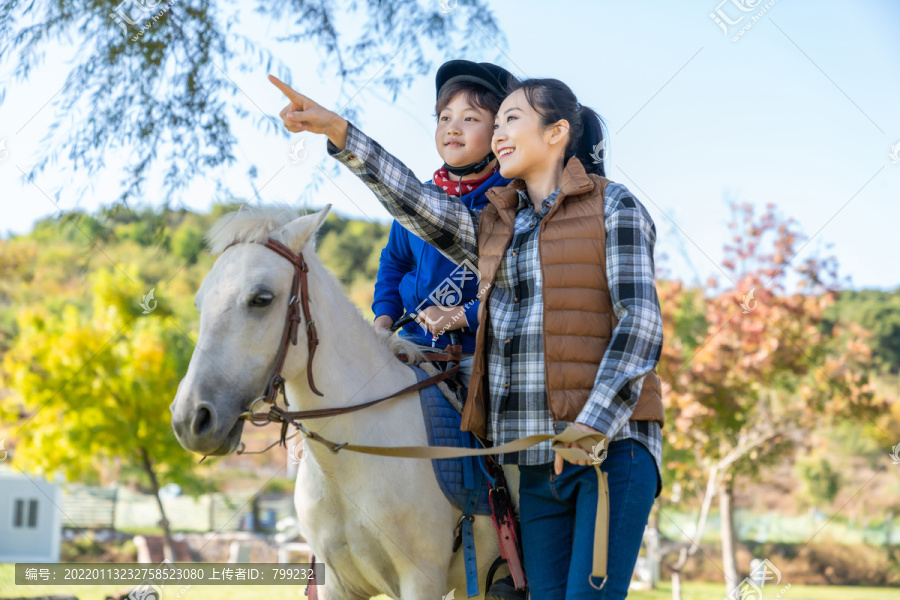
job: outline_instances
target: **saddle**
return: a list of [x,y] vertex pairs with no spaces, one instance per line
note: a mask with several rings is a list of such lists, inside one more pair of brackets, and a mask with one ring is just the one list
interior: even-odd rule
[[[475,514],[491,514],[500,545],[500,555],[491,567],[486,578],[485,588],[489,590],[499,564],[507,562],[517,589],[525,590],[526,584],[518,526],[512,510],[512,503],[502,469],[488,456],[438,460],[432,460],[435,475],[445,495],[463,514],[456,528],[453,549],[455,553],[462,543],[466,542],[467,565],[474,565],[474,541],[470,526]],[[484,447],[473,433],[460,430],[462,403],[457,406],[458,390],[447,389],[454,383],[465,393],[465,387],[451,379],[450,386],[440,384],[420,390],[420,402],[430,445],[475,448]],[[436,374],[439,368],[430,363],[423,363],[418,367],[413,367],[419,381]],[[477,595],[477,572],[467,567],[468,596]]]
[[[487,481],[484,476],[487,469],[484,457],[462,457],[450,459],[432,459],[432,463],[435,475],[444,494],[453,505],[464,512],[471,507],[473,514],[491,514],[488,493]],[[460,430],[461,415],[437,386],[430,386],[421,390],[419,394],[429,446],[445,446],[463,448],[483,448],[473,433]],[[420,382],[430,376],[423,368],[412,366]],[[474,501],[469,500],[474,493]]]

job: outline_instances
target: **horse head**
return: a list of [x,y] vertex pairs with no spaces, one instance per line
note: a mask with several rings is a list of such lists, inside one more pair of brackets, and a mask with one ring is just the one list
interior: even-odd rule
[[[313,239],[330,208],[298,218],[295,210],[277,205],[258,209],[242,209],[224,216],[212,227],[207,237],[211,252],[219,257],[195,296],[195,305],[200,312],[200,325],[197,343],[187,372],[170,407],[174,434],[185,449],[207,455],[225,455],[234,451],[240,442],[244,421],[240,417],[264,391],[275,364],[290,302],[294,265],[263,245],[269,238],[279,242],[296,254],[303,252],[311,260],[315,260]],[[281,374],[286,380],[302,375],[307,367],[307,346],[304,339],[287,352]],[[299,337],[307,335],[304,323],[296,329]]]

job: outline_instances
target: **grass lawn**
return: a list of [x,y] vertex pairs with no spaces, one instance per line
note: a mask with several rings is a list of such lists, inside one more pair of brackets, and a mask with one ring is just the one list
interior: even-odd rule
[[[204,585],[194,585],[177,600],[297,600],[306,598],[303,594],[304,585],[253,586],[233,585],[214,586]],[[128,585],[81,585],[75,586],[31,585],[16,586],[14,564],[0,564],[0,598],[25,597],[33,597],[47,595],[72,594],[80,600],[104,600],[106,594],[127,589]],[[176,600],[175,596],[180,592],[182,586],[167,586],[163,591],[162,600]],[[170,587],[172,588],[171,594],[166,594]]]
[[[785,591],[778,600],[895,600],[900,597],[900,588],[885,588],[794,585]],[[682,583],[682,600],[725,600],[724,586],[720,583]],[[670,584],[666,583],[661,585],[659,589],[652,591],[631,591],[628,596],[629,600],[668,600],[672,598]],[[783,589],[783,585],[764,587],[764,600],[774,600]]]
[[[179,600],[295,600],[306,597],[302,595],[303,586],[204,586],[196,585],[186,591]],[[75,595],[81,600],[104,600],[106,594],[120,590],[128,586],[58,586],[38,585],[16,586],[14,582],[14,566],[10,564],[0,564],[0,598],[31,597],[69,593]],[[900,597],[900,588],[837,587],[809,586],[796,585],[789,588],[781,597],[785,600],[895,600]],[[683,587],[683,600],[724,600],[723,585],[716,583],[685,583]],[[629,595],[630,600],[669,600],[671,596],[670,586],[666,584],[659,589],[651,592],[632,591]],[[766,588],[764,600],[774,600],[783,586]],[[175,600],[174,596],[181,588],[173,587],[172,598],[167,598],[164,591],[163,600]],[[378,596],[375,600],[390,600],[385,596]],[[464,600],[465,596],[461,595],[459,600]]]

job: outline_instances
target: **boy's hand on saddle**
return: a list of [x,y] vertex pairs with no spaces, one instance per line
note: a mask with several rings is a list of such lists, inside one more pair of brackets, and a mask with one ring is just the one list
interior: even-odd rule
[[394,320],[388,315],[379,315],[374,321],[374,328],[376,332],[389,329],[393,326]]
[[268,75],[269,80],[290,100],[290,104],[279,113],[287,130],[294,133],[307,131],[317,134],[325,134],[340,150],[346,146],[346,141],[348,125],[347,121],[335,113],[321,106],[309,98],[299,93],[273,75]]
[[[564,459],[561,455],[557,453],[554,460],[554,471],[556,475],[560,475],[562,472],[564,464]],[[603,433],[585,424],[575,422],[572,426],[583,431]],[[587,460],[575,461],[571,464],[582,466],[591,465],[593,461],[585,459]],[[577,444],[572,442],[564,444],[564,447],[569,448],[576,448],[581,447]]]
[[426,328],[433,336],[453,330],[465,327],[467,324],[464,313],[464,308],[461,306],[450,307],[433,305],[426,308],[418,313],[416,320],[419,324]]

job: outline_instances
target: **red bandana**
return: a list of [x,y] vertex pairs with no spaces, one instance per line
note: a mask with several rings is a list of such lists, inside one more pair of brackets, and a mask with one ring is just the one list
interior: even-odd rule
[[498,166],[493,169],[483,177],[479,179],[465,180],[462,181],[462,194],[459,193],[459,177],[455,175],[451,177],[446,168],[443,166],[435,172],[432,180],[434,184],[442,188],[451,196],[461,196],[469,193],[475,190],[489,178],[498,171]]

